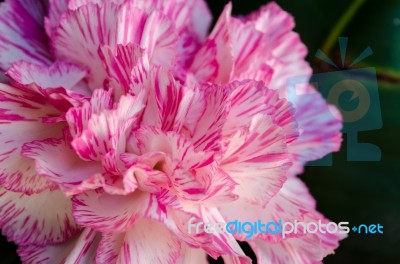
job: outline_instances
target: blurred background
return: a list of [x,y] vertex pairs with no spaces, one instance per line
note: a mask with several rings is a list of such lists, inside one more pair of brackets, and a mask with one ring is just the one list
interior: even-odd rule
[[[373,0],[301,0],[277,0],[276,2],[295,17],[297,31],[309,50],[308,60],[316,73],[333,73],[340,70],[361,69],[372,67],[376,70],[376,74],[366,73],[357,77],[358,81],[378,91],[380,104],[371,105],[376,114],[371,117],[375,119],[381,115],[382,126],[376,125],[366,126],[358,131],[358,141],[372,143],[381,149],[381,161],[348,161],[347,150],[354,150],[359,156],[366,154],[351,144],[347,144],[347,135],[345,133],[341,151],[333,155],[332,166],[307,166],[305,173],[301,177],[308,186],[312,195],[316,198],[318,210],[334,222],[347,221],[352,225],[365,224],[380,224],[384,226],[384,234],[365,235],[350,233],[348,238],[341,242],[336,254],[327,257],[323,263],[384,263],[393,264],[400,263],[400,119],[400,0],[377,1]],[[270,1],[264,0],[233,0],[233,11],[235,15],[245,15]],[[16,247],[1,236],[0,241],[0,263],[20,263],[15,251]],[[207,0],[215,20],[219,16],[227,0]],[[343,68],[341,61],[338,37],[348,37],[346,61]],[[318,49],[322,49],[335,64],[340,65],[338,69],[319,59],[315,55]],[[349,66],[368,46],[372,49],[373,54],[355,65]],[[252,256],[251,250],[244,244],[244,249]],[[363,121],[368,125],[368,119]],[[213,263],[223,263],[218,260]]]

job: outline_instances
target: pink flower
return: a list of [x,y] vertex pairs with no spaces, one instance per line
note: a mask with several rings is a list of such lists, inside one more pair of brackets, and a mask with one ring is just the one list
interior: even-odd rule
[[25,263],[206,263],[207,254],[215,258],[222,256],[226,263],[250,263],[236,240],[248,241],[255,252],[259,263],[316,263],[332,252],[344,236],[338,233],[301,233],[284,237],[260,233],[248,240],[242,234],[191,232],[187,227],[191,218],[199,222],[213,222],[275,220],[313,222],[328,222],[315,208],[315,203],[305,186],[297,177],[307,161],[314,160],[339,149],[341,140],[341,118],[310,85],[306,85],[303,90],[308,96],[288,97],[286,89],[286,80],[291,77],[311,75],[311,69],[304,59],[307,50],[293,30],[293,18],[273,3],[264,6],[260,11],[240,19],[231,16],[231,6],[227,5],[211,33],[206,36],[211,18],[206,5],[200,0],[125,0],[49,0],[8,0],[0,6],[0,67],[7,75],[0,87],[0,185],[0,226],[4,235],[19,246],[18,252]]

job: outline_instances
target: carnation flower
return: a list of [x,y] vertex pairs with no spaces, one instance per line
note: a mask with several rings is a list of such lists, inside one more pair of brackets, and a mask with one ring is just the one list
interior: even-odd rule
[[18,245],[18,253],[24,263],[207,263],[207,254],[216,259],[221,255],[226,263],[251,263],[236,241],[247,241],[255,252],[259,263],[317,263],[334,251],[343,235],[323,233],[300,233],[284,237],[260,233],[249,239],[242,234],[189,232],[188,221],[211,222],[274,220],[313,222],[329,221],[316,211],[315,201],[297,175],[302,172],[305,163],[339,149],[341,140],[341,118],[334,107],[328,105],[312,86],[306,85],[302,90],[307,96],[289,97],[285,86],[289,77],[311,76],[311,69],[304,59],[307,50],[293,30],[294,19],[273,2],[251,15],[239,18],[232,17],[230,3],[226,6],[213,29],[208,33],[211,16],[205,3],[200,0],[143,1],[139,0],[8,0],[0,5],[0,68],[7,76],[0,85],[0,191],[0,226],[4,235]]

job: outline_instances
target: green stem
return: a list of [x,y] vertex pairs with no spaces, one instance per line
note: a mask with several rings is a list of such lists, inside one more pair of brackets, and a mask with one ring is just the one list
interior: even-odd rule
[[339,20],[330,33],[328,37],[324,43],[322,47],[322,51],[323,51],[327,54],[328,54],[340,35],[359,9],[366,1],[367,0],[355,0],[349,7]]

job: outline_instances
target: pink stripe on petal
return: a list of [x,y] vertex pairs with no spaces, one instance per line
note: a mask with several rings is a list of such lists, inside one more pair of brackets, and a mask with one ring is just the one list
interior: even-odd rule
[[[210,247],[214,247],[218,250],[221,255],[226,254],[234,256],[242,257],[246,257],[243,251],[237,242],[231,234],[225,233],[213,233],[212,236],[213,239],[212,244]],[[208,222],[218,223],[219,222],[226,222],[217,208],[208,208],[202,207],[203,222],[207,223]],[[211,257],[217,258],[219,256],[215,254],[211,254]]]
[[172,64],[174,66],[177,47],[177,43],[178,37],[174,25],[171,20],[166,17],[158,12],[154,11],[150,13],[148,18],[143,26],[143,32],[140,41],[140,46],[148,52],[150,60],[152,63],[166,67],[171,67]]
[[127,128],[135,122],[137,122],[144,107],[144,95],[143,93],[136,96],[126,95],[121,97],[121,98],[115,109],[104,111],[98,115],[92,115],[88,121],[87,126],[78,137],[73,140],[72,145],[74,149],[81,158],[85,160],[95,160],[99,161],[113,148],[117,148],[118,139],[117,141],[111,140],[120,132],[124,132],[128,133]]
[[89,83],[92,90],[101,87],[107,75],[106,71],[103,66],[101,59],[97,53],[99,45],[116,45],[116,32],[118,25],[118,16],[119,8],[114,4],[110,3],[105,5],[101,8],[95,4],[90,4],[73,11],[69,9],[61,18],[59,24],[52,37],[52,46],[57,57],[89,68]]
[[29,194],[40,192],[47,189],[55,189],[56,185],[37,175],[35,167],[34,161],[21,155],[22,146],[26,143],[36,140],[40,140],[56,136],[62,137],[62,132],[63,124],[46,124],[42,123],[43,119],[60,115],[59,113],[42,98],[34,94],[14,88],[14,87],[0,84],[0,142],[2,146],[0,153],[0,162],[1,166],[0,173],[0,184],[7,189],[12,191],[23,192]]
[[149,220],[142,219],[135,224],[125,235],[123,243],[116,263],[123,263],[140,264],[147,263],[162,264],[166,263],[171,264],[176,262],[180,255],[181,245],[177,237],[176,237],[166,228],[162,225]]
[[6,74],[12,79],[20,85],[24,85],[24,88],[28,90],[39,94],[46,98],[49,102],[61,111],[65,111],[72,105],[77,106],[81,105],[81,102],[90,96],[90,92],[86,85],[82,80],[86,76],[87,72],[81,68],[75,65],[59,61],[57,61],[49,66],[44,66],[21,61],[11,65]]
[[22,149],[22,155],[31,158],[35,160],[36,170],[39,175],[55,183],[64,190],[74,189],[84,181],[89,179],[97,173],[102,172],[101,164],[94,162],[87,162],[83,161],[74,153],[69,145],[62,139],[47,139],[42,141],[35,141],[25,144]]
[[280,128],[274,124],[271,118],[258,114],[253,119],[248,129],[237,132],[230,140],[221,162],[221,168],[229,174],[238,184],[234,192],[242,198],[248,199],[250,201],[265,206],[269,201],[279,190],[287,178],[286,174],[290,166],[290,156],[287,152],[287,147]]
[[147,104],[143,116],[142,125],[152,125],[163,130],[168,131],[172,129],[183,95],[183,88],[181,84],[175,81],[171,72],[159,67],[153,67],[150,72],[147,85],[148,94]]
[[323,256],[320,251],[319,247],[315,246],[319,244],[319,240],[317,236],[313,235],[299,238],[290,238],[283,241],[275,244],[266,242],[261,240],[257,240],[253,242],[249,242],[256,255],[258,263],[274,263],[278,264],[295,263],[321,263]]
[[181,133],[186,133],[193,137],[196,128],[196,124],[199,123],[200,119],[204,114],[207,106],[205,94],[200,91],[199,87],[193,84],[194,88],[189,88],[193,85],[185,85],[183,88],[183,96],[180,103],[175,119],[173,130],[176,131],[181,131]]
[[10,192],[3,189],[0,192],[0,226],[4,235],[9,239],[20,245],[30,244],[39,245],[45,245],[51,243],[56,243],[65,242],[79,230],[72,217],[71,206],[70,200],[65,197],[61,191],[44,191],[38,194],[34,194],[30,196],[19,193]]
[[118,45],[114,52],[114,49],[108,46],[103,46],[99,48],[99,54],[102,60],[107,71],[108,76],[111,86],[116,97],[118,98],[122,95],[127,93],[130,89],[131,81],[131,73],[133,69],[139,62],[145,58],[142,57],[146,56],[143,50],[137,45],[130,43],[126,45]]
[[248,80],[239,82],[237,81],[230,83],[227,88],[231,91],[229,100],[230,104],[227,120],[224,126],[224,137],[228,138],[244,127],[248,126],[254,116],[258,114],[261,114],[270,116],[275,124],[282,128],[282,132],[285,138],[285,142],[289,143],[297,139],[299,132],[295,117],[295,112],[293,106],[285,98],[279,98],[279,93],[274,90],[268,89],[263,82],[257,82]]
[[234,63],[234,76],[237,77],[246,72],[250,70],[257,70],[262,62],[263,58],[265,60],[267,46],[263,41],[263,33],[255,29],[253,23],[248,23],[246,24],[235,18],[230,18],[230,25]]
[[[284,184],[277,194],[272,197],[266,206],[253,203],[252,201],[240,196],[238,200],[220,207],[220,211],[227,222],[238,220],[242,222],[256,222],[260,220],[264,223],[271,221],[277,221],[281,220],[284,222],[305,221],[305,214],[315,212],[315,200],[310,194],[307,188],[303,182],[297,178],[291,177]],[[255,234],[252,238],[248,239],[244,233],[235,233],[234,235],[236,239],[243,241],[253,240],[257,238],[273,243],[276,243],[282,240],[282,234]],[[287,235],[289,237],[299,237],[305,234],[298,232],[300,233]],[[237,214],[238,207],[245,212],[242,214]],[[272,226],[270,230],[274,230]]]
[[117,263],[117,259],[120,251],[122,247],[124,240],[124,233],[108,233],[103,235],[100,241],[98,249],[96,253],[96,264],[113,264]]
[[[229,95],[224,86],[214,85],[205,85],[203,89],[206,107],[198,122],[195,124],[194,128],[189,128],[193,131],[192,141],[196,151],[219,151],[221,147],[222,130],[228,114],[228,101]],[[193,107],[197,109],[199,107],[194,105]],[[201,104],[204,102],[196,102]]]
[[49,4],[48,13],[45,19],[45,27],[47,35],[51,38],[54,32],[58,25],[62,15],[66,12],[68,7],[68,2],[71,0],[49,0]]
[[227,83],[231,78],[234,70],[233,53],[232,46],[227,44],[231,44],[231,34],[229,26],[231,17],[230,18],[232,8],[231,4],[228,4],[220,16],[214,28],[194,58],[193,62],[190,69],[201,82]]
[[70,108],[66,114],[66,120],[69,126],[71,135],[74,138],[81,135],[83,131],[87,128],[89,120],[92,115],[98,115],[103,111],[112,109],[113,103],[111,91],[107,91],[102,89],[96,89],[93,93],[90,102],[84,101],[80,107]]
[[83,264],[95,264],[95,256],[101,235],[87,228],[80,233],[76,235],[65,243],[54,245],[39,246],[31,245],[23,245],[18,248],[18,253],[24,263],[35,264],[60,263]]
[[[87,72],[83,69],[73,64],[66,63],[61,61],[57,61],[49,66],[45,66],[26,62],[25,61],[21,61],[13,64],[7,71],[7,75],[14,80],[19,83],[25,85],[35,84],[44,89],[49,88],[57,88],[61,87],[67,90],[72,90],[85,76]],[[89,91],[86,91],[85,95],[89,95]]]
[[292,153],[295,160],[294,166],[290,169],[291,175],[299,174],[303,171],[303,167],[306,162],[319,159],[323,157],[327,154],[340,149],[342,138],[341,130],[342,128],[342,118],[340,113],[335,106],[329,105],[321,95],[313,87],[309,86],[308,90],[305,94],[299,95],[299,99],[295,103],[296,110],[295,117],[302,132],[298,139],[291,143],[288,148],[290,153]]
[[98,190],[96,191],[88,191],[73,197],[73,214],[76,221],[81,225],[90,227],[103,232],[121,232],[129,230],[134,223],[141,217],[143,216],[149,203],[149,194],[141,191],[136,191],[127,195],[112,195],[108,194],[103,191]]
[[43,28],[44,17],[47,9],[46,1],[36,0],[23,0],[19,1],[8,1],[1,3],[0,12],[0,67],[4,72],[12,63],[23,60],[44,65],[49,64],[51,59],[47,51],[47,38]]
[[124,0],[69,0],[68,7],[70,9],[75,10],[83,6],[90,4],[94,4],[101,5],[107,2],[111,2],[119,5],[120,4],[124,2]]
[[244,20],[253,23],[256,30],[261,31],[264,35],[265,41],[268,45],[267,48],[271,56],[267,59],[269,64],[274,70],[274,72],[269,87],[280,91],[280,95],[284,95],[288,92],[286,90],[288,78],[302,76],[307,77],[311,75],[312,71],[310,65],[305,61],[305,57],[307,54],[307,47],[302,43],[298,34],[292,31],[295,25],[293,17],[274,2],[272,2],[264,6],[257,11],[246,17]]

